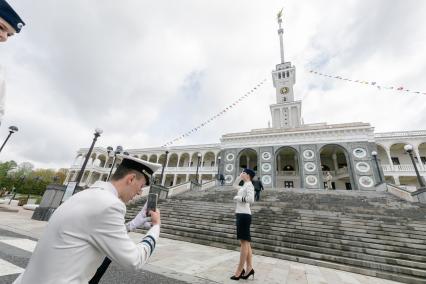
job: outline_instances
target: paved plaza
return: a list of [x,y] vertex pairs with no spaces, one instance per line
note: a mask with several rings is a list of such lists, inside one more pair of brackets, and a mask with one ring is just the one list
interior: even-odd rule
[[[154,253],[144,271],[137,273],[126,272],[117,265],[112,265],[104,277],[101,283],[235,283],[229,279],[238,261],[239,255],[238,251],[233,251],[185,242],[161,238]],[[25,267],[31,254],[35,247],[37,239],[40,237],[47,222],[31,220],[32,211],[20,209],[18,213],[12,212],[5,212],[0,209],[0,283],[11,283]],[[248,283],[327,284],[389,284],[397,282],[341,271],[267,257],[254,255],[254,264],[256,271],[255,280]],[[136,242],[141,239],[141,234],[131,233],[131,238]]]

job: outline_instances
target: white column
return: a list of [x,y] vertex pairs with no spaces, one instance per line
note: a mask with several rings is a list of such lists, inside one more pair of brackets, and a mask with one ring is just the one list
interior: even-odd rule
[[338,168],[337,159],[337,154],[335,153],[333,153],[332,156],[334,168],[337,173]]
[[172,155],[167,155],[165,166],[165,168],[167,168],[170,160],[170,156]]
[[176,184],[177,178],[177,174],[175,174],[173,180],[173,186],[177,185]]
[[189,180],[189,174],[186,174],[185,182],[188,182]]
[[278,171],[279,173],[282,169],[282,164],[281,157],[282,156],[278,155]]
[[85,182],[86,186],[87,184],[88,186],[93,173],[93,171],[90,171],[89,174],[86,179]]
[[395,181],[395,185],[400,185],[400,183],[399,176],[393,176]]
[[203,165],[204,159],[206,154],[202,154],[201,158],[200,167],[200,168],[204,166]]
[[165,185],[166,187],[165,182],[167,174],[165,173],[164,172],[163,177],[161,183],[161,185]]
[[193,156],[193,153],[191,153],[189,158],[188,167],[191,167],[192,160]]
[[179,166],[181,155],[178,155],[177,163],[176,168],[180,167]]
[[294,155],[294,161],[295,173],[298,174],[299,172],[298,158],[296,152]]
[[389,161],[389,163],[391,167],[391,169],[395,170],[391,157],[390,148],[386,148],[385,150]]
[[415,155],[417,158],[418,163],[416,164],[419,166],[419,170],[422,170],[423,172],[424,168],[424,167],[421,161],[420,155],[417,147],[413,147],[413,152],[414,150]]

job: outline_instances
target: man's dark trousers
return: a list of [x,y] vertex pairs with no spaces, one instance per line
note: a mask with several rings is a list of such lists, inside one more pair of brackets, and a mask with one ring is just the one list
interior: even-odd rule
[[259,201],[260,197],[260,190],[255,190],[255,201]]

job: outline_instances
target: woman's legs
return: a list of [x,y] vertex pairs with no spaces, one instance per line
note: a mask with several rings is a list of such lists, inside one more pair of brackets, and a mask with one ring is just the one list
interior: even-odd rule
[[247,249],[246,266],[246,274],[248,274],[251,270],[253,267],[253,259],[252,254],[251,243],[247,241]]
[[240,240],[241,247],[240,248],[240,258],[239,263],[237,269],[235,273],[235,276],[239,276],[244,268],[247,258],[248,250],[247,244],[249,244],[250,243],[244,240]]

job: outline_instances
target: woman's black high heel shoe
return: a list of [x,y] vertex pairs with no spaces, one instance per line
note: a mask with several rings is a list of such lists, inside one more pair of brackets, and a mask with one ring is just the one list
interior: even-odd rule
[[238,280],[244,276],[245,271],[244,268],[239,276],[232,275],[234,276],[230,277],[231,280]]
[[254,279],[254,275],[255,273],[254,269],[250,269],[252,270],[246,275],[242,275],[239,277],[246,280],[247,279],[252,275],[253,275],[253,279]]

